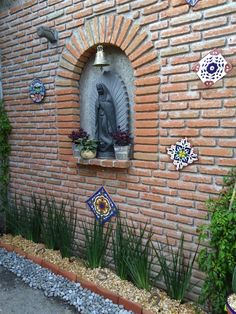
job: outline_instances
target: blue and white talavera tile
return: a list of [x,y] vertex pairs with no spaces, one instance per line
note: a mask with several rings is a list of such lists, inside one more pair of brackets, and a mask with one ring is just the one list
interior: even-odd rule
[[201,80],[205,85],[205,86],[209,87],[226,75],[227,73],[231,71],[232,67],[232,65],[226,61],[226,59],[222,56],[221,51],[220,49],[214,49],[211,51],[196,64],[193,67],[193,71],[197,72],[197,74]]
[[192,6],[196,6],[194,5],[200,0],[186,0],[186,2]]
[[173,160],[173,164],[174,164],[177,170],[179,170],[183,168],[183,167],[193,163],[194,161],[198,160],[197,154],[195,153],[194,153],[193,149],[190,144],[186,138],[182,139],[174,145],[173,146],[172,144],[170,148],[167,148],[167,152],[170,156],[171,160]]
[[86,202],[98,221],[103,224],[104,223],[110,220],[112,216],[116,215],[118,212],[118,210],[115,204],[104,187],[102,187],[92,195]]

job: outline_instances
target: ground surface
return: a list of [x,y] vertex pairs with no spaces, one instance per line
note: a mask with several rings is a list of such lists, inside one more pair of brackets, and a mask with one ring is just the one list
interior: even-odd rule
[[74,308],[69,306],[58,299],[45,297],[42,291],[32,289],[25,284],[16,276],[1,266],[0,267],[0,314],[72,314],[77,313]]

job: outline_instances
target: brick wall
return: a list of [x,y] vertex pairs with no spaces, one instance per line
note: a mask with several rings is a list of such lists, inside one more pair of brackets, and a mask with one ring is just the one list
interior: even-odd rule
[[[191,251],[195,247],[197,227],[205,221],[206,209],[204,202],[211,196],[217,195],[222,187],[222,175],[227,173],[230,167],[236,165],[236,141],[235,137],[236,117],[236,66],[236,2],[228,0],[200,0],[195,7],[191,7],[183,0],[158,1],[154,0],[133,1],[129,0],[88,0],[84,1],[72,0],[33,0],[0,13],[0,33],[2,54],[3,94],[5,102],[13,128],[11,137],[12,151],[10,160],[11,168],[11,192],[27,196],[32,193],[53,195],[57,198],[74,198],[77,212],[79,217],[90,215],[84,201],[102,185],[106,188],[122,212],[136,221],[148,221],[152,226],[156,236],[160,241],[165,241],[165,235],[169,235],[174,244],[183,230],[185,234],[186,245]],[[72,155],[71,144],[67,136],[80,122],[79,84],[80,75],[87,60],[99,42],[120,47],[131,61],[135,76],[134,135],[134,158],[128,169],[78,165]],[[232,71],[210,88],[206,88],[190,68],[213,48],[221,48],[225,57],[234,66]],[[186,135],[199,154],[199,161],[179,171],[175,170],[165,149]],[[43,104],[33,104],[29,98],[28,87],[35,76],[39,78],[46,84],[47,94]],[[59,32],[59,44],[51,44],[37,36],[36,29],[40,24],[56,28]],[[196,271],[195,277],[201,278],[201,274]]]

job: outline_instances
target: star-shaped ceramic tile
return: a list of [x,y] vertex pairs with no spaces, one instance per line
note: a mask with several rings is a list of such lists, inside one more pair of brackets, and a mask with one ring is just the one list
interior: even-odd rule
[[197,72],[197,74],[201,80],[207,87],[212,86],[215,82],[219,80],[227,74],[232,69],[232,65],[226,61],[226,60],[222,55],[220,49],[213,49],[213,50],[209,52],[206,56],[201,59],[199,63],[195,64],[193,67],[193,71]]
[[170,156],[171,160],[173,160],[173,164],[175,165],[177,170],[179,170],[188,165],[192,163],[197,160],[198,160],[197,156],[198,155],[193,152],[193,149],[190,144],[186,138],[182,139],[174,145],[170,145],[172,146],[169,148],[167,148],[167,152]]
[[117,214],[118,210],[115,204],[104,187],[102,187],[92,195],[86,202],[98,221],[102,224],[111,219],[111,217]]

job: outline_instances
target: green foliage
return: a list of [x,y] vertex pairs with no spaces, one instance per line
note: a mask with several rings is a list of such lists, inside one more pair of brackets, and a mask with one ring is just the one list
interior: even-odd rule
[[191,279],[193,266],[196,256],[198,248],[195,252],[193,258],[186,261],[184,254],[184,250],[183,246],[184,242],[184,237],[182,234],[177,250],[175,250],[169,243],[167,238],[167,245],[166,250],[164,246],[159,243],[157,244],[157,248],[158,249],[154,248],[159,264],[161,268],[161,275],[163,276],[167,291],[167,294],[172,298],[178,300],[182,302],[184,298],[187,291],[194,287],[190,283]]
[[93,222],[84,221],[82,224],[83,229],[85,237],[85,255],[86,263],[89,268],[92,268],[103,267],[105,263],[105,256],[112,230],[112,226],[108,223],[107,226],[106,226],[99,221],[93,218]]
[[47,198],[44,200],[34,195],[27,201],[20,197],[16,197],[9,205],[6,211],[6,220],[7,232],[8,232],[14,235],[20,235],[29,240],[36,242],[44,241],[46,247],[48,248],[60,250],[62,257],[67,257],[71,256],[73,247],[76,222],[76,218],[71,210],[66,216],[66,207],[67,205],[63,200],[58,206],[54,198]]
[[78,142],[78,143],[81,148],[81,150],[88,151],[96,151],[97,149],[98,144],[97,140],[93,139],[82,139],[82,141]]
[[147,223],[143,226],[141,225],[137,229],[133,224],[131,227],[126,224],[126,233],[129,240],[128,247],[129,253],[123,257],[126,264],[128,268],[128,273],[132,282],[140,289],[144,289],[149,291],[151,288],[151,271],[153,259],[152,246],[152,232],[147,230]]
[[112,235],[112,244],[113,258],[115,266],[115,270],[118,276],[123,280],[127,280],[129,277],[129,272],[127,262],[126,264],[125,259],[126,257],[127,259],[130,254],[129,244],[131,240],[127,231],[127,227],[124,224],[119,216],[117,218],[116,227]]
[[43,219],[42,234],[42,238],[44,243],[46,247],[51,249],[60,250],[62,257],[68,257],[72,255],[75,233],[76,222],[76,218],[73,213],[74,211],[71,209],[66,215],[66,208],[68,204],[62,200],[58,205],[54,198],[48,198],[47,196],[45,203],[44,202],[45,214]]
[[235,293],[236,295],[236,266],[235,266],[232,278],[232,289],[233,293]]
[[34,195],[29,201],[25,201],[20,197],[16,198],[16,194],[14,199],[9,205],[6,210],[6,228],[7,232],[13,235],[21,235],[25,238],[33,241],[38,243],[41,239],[42,217],[43,208],[42,207],[41,200],[38,201]]
[[1,197],[0,211],[4,211],[6,208],[8,204],[8,195],[9,175],[9,164],[10,144],[8,143],[8,139],[11,132],[11,126],[6,112],[2,101],[0,99],[0,199]]
[[208,240],[208,247],[201,250],[198,261],[200,269],[206,273],[206,279],[203,286],[200,299],[200,303],[206,303],[210,305],[211,312],[214,314],[219,314],[224,313],[224,306],[227,295],[232,291],[232,276],[234,268],[236,264],[236,199],[235,195],[236,185],[236,169],[233,169],[224,180],[224,188],[219,197],[215,199],[208,200],[207,205],[211,220],[209,224],[205,225],[200,228],[200,240]]

